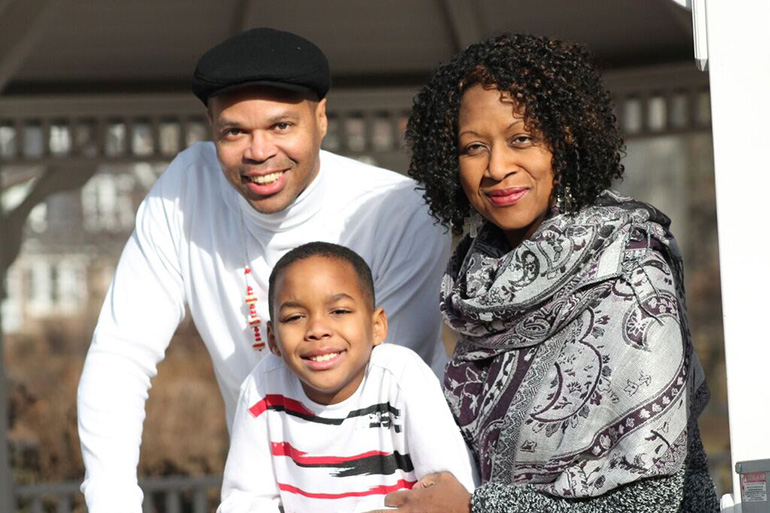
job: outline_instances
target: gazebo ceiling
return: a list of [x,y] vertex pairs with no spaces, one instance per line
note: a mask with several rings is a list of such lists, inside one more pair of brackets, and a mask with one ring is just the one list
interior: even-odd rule
[[413,85],[421,83],[435,65],[478,38],[506,30],[552,35],[588,44],[606,68],[627,67],[692,59],[693,49],[690,13],[669,0],[280,0],[0,0],[0,25],[5,33],[0,39],[0,92],[9,95],[81,91],[158,90],[186,88],[198,56],[212,45],[237,31],[256,26],[267,26],[294,31],[316,42],[329,56],[336,86]]

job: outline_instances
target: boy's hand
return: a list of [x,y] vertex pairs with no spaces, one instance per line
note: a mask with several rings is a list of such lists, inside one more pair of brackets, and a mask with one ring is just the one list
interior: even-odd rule
[[405,490],[385,495],[385,505],[393,509],[377,510],[368,513],[391,513],[395,512],[408,513],[471,513],[470,504],[471,495],[450,472],[442,472],[425,476],[410,490]]

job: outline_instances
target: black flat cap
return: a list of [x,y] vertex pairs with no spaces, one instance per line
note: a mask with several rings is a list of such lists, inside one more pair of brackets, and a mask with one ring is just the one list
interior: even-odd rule
[[269,28],[255,28],[233,36],[206,52],[199,60],[192,78],[192,91],[206,106],[210,97],[228,92],[259,85],[269,86],[296,92],[314,92],[320,99],[325,97],[331,85],[329,66],[327,59],[321,50],[311,42],[294,34]]

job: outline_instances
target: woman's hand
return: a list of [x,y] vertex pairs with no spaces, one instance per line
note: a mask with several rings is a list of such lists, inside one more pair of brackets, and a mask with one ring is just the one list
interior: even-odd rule
[[373,511],[368,513],[391,513],[395,512],[408,513],[470,513],[470,501],[471,495],[449,471],[424,476],[411,490],[405,490],[388,494],[385,498],[385,505],[393,509]]

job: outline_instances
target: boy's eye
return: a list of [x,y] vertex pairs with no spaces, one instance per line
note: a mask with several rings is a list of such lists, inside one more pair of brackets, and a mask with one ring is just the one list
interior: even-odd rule
[[352,312],[351,311],[351,310],[344,308],[338,308],[333,310],[332,309],[332,314],[337,315],[344,315]]
[[290,323],[298,321],[302,318],[302,314],[293,314],[282,317],[280,321],[283,323]]

